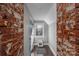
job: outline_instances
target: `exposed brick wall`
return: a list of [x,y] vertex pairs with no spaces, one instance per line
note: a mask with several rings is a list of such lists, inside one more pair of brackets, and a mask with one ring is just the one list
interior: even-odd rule
[[0,55],[5,56],[17,56],[25,54],[23,52],[23,17],[24,11],[23,4],[0,4]]
[[76,3],[75,5],[76,13],[76,17],[75,22],[76,20],[76,27],[75,25],[76,31],[76,53],[77,51],[76,55],[79,56],[79,3]]
[[58,55],[62,55],[66,56],[69,55],[70,56],[75,55],[79,55],[79,43],[78,36],[79,38],[78,32],[79,34],[79,28],[78,30],[79,26],[78,24],[79,18],[78,20],[79,16],[78,17],[79,13],[79,4],[71,3],[67,4],[69,3],[63,3],[65,4],[60,3],[62,4],[57,4],[57,14],[58,12],[57,17],[57,49]]

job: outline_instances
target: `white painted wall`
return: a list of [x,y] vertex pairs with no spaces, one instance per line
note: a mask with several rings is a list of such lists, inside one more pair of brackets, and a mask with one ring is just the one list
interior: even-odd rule
[[26,11],[26,7],[24,5],[24,53],[25,57],[27,55],[29,55],[29,35],[26,33],[29,33],[28,29],[29,31],[28,27],[28,23],[29,23],[28,19],[29,19]]
[[[49,46],[54,54],[55,56],[57,51],[57,45],[56,47],[57,42],[56,37],[56,21],[57,17],[56,13],[57,15],[56,10],[56,4],[54,4],[52,10],[49,12],[52,14],[48,14],[50,15],[48,16],[52,18],[49,19],[54,21],[50,24],[49,25]],[[51,16],[52,16],[53,17],[51,17]]]
[[32,24],[30,23],[31,19],[33,22],[33,20],[25,4],[24,6],[24,55],[26,56],[27,55],[28,57],[31,53],[30,49],[31,47],[31,34]]

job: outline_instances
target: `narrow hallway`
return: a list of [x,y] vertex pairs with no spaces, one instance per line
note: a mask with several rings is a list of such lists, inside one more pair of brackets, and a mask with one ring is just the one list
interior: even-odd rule
[[[55,37],[56,33],[56,4],[51,4],[53,3],[49,4],[48,3],[46,4],[40,4],[42,3],[38,4],[32,4],[28,3],[30,4],[25,4],[26,12],[29,12],[27,13],[26,13],[28,17],[26,17],[26,14],[25,17],[26,19],[24,20],[28,19],[30,20],[28,20],[30,25],[27,26],[30,27],[28,31],[30,33],[29,38],[30,43],[31,41],[31,47],[28,51],[30,50],[31,52],[31,56],[55,56],[56,54],[56,50],[57,52],[56,47],[56,35]],[[30,46],[29,44],[28,46]],[[33,31],[30,31],[31,30]]]

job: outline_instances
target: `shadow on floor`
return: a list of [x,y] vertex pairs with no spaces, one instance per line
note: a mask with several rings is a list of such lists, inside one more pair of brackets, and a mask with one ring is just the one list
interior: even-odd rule
[[30,52],[32,52],[34,56],[54,56],[54,55],[50,49],[49,46],[46,45],[42,47],[34,46],[33,50]]

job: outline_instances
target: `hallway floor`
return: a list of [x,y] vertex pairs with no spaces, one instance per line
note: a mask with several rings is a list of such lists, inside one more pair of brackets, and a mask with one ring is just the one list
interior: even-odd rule
[[35,56],[54,56],[54,55],[50,49],[49,46],[45,45],[46,46],[40,47],[34,46],[33,51],[32,49],[32,54]]

